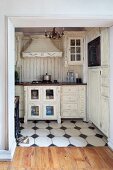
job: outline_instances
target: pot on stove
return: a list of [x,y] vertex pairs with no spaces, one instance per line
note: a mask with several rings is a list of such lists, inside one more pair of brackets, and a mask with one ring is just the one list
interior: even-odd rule
[[51,75],[48,75],[46,72],[46,75],[43,75],[43,81],[51,81]]

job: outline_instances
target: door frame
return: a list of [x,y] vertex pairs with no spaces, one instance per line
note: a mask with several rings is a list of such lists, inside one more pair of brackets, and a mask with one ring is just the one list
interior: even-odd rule
[[[68,26],[73,27],[100,27],[101,24],[101,27],[109,27],[112,25],[111,22],[113,23],[113,18],[110,17],[110,18],[104,16],[99,18],[99,16],[97,17],[82,17],[82,18],[70,16],[61,16],[57,15],[55,16],[46,16],[28,17],[6,17],[7,19],[6,18],[7,36],[7,40],[6,45],[8,42],[8,30],[10,26],[9,23],[14,27],[14,30],[17,27],[70,27]],[[13,130],[11,133],[8,129],[12,128],[11,124],[9,120],[10,119],[9,115],[14,115],[14,108],[12,108],[12,110],[13,114],[9,113],[12,111],[8,109],[9,107],[8,100],[11,100],[10,99],[8,94],[11,93],[15,86],[14,82],[13,84],[12,82],[12,90],[10,87],[8,84],[9,78],[7,73],[6,76],[6,99],[9,98],[6,101],[6,116],[7,120],[6,125],[6,134],[8,134],[5,142],[8,149],[4,151],[4,155],[5,155],[4,159],[8,159],[8,160],[12,159],[16,146],[16,142],[13,140],[10,140],[10,135],[11,137],[12,135],[14,140],[14,135]],[[6,63],[6,72],[8,73],[10,70],[9,64],[11,64],[12,63],[8,61],[10,61],[11,57],[10,53],[7,52],[6,58],[7,62]],[[8,51],[9,46],[8,48],[7,46],[7,51]],[[14,73],[14,68],[13,70],[13,75]],[[83,67],[86,69],[87,72],[87,68]],[[13,100],[12,102],[14,102]],[[14,94],[14,91],[13,92]],[[14,122],[13,123],[14,125]]]

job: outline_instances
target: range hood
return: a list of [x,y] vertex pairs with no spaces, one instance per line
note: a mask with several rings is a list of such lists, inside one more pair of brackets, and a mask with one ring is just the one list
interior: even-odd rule
[[62,53],[53,43],[51,39],[47,38],[42,36],[43,37],[36,38],[38,37],[32,37],[32,39],[31,43],[28,47],[23,53],[22,51],[22,56],[25,57],[62,57]]

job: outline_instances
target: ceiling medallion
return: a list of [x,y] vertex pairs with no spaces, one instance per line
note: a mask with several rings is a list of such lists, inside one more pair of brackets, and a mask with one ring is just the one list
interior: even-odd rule
[[62,38],[62,37],[64,34],[64,29],[63,27],[62,31],[56,31],[55,28],[56,30],[55,26],[51,32],[49,31],[48,33],[45,29],[45,36],[48,38],[57,39]]

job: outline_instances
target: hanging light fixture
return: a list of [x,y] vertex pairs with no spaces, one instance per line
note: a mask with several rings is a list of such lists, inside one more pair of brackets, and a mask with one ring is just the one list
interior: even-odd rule
[[45,36],[48,38],[57,39],[61,38],[64,34],[64,27],[63,30],[61,32],[59,31],[54,30],[56,29],[55,26],[51,32],[49,31],[48,33],[45,29]]

